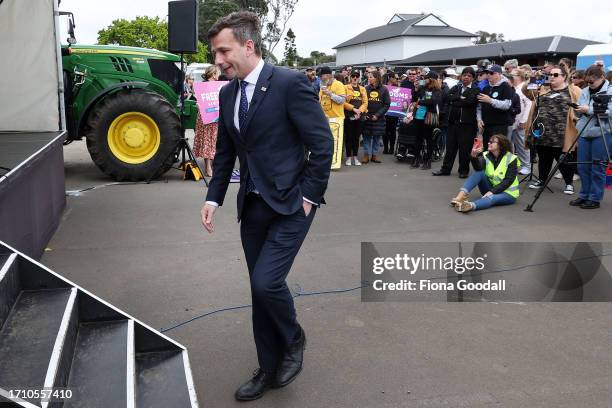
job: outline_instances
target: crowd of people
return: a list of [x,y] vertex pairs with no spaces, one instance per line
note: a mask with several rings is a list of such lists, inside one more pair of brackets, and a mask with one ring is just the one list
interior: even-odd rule
[[[319,98],[323,111],[329,119],[338,122],[343,121],[346,166],[383,162],[380,154],[394,154],[398,160],[408,160],[412,169],[430,170],[434,159],[442,159],[441,168],[432,172],[433,176],[449,176],[458,157],[458,177],[467,179],[452,204],[461,213],[517,202],[519,178],[530,181],[529,189],[542,189],[556,160],[561,174],[554,177],[564,179],[564,194],[574,195],[574,181],[581,179],[580,193],[570,204],[584,209],[599,208],[603,196],[607,158],[604,141],[593,117],[593,94],[600,93],[612,94],[610,83],[612,72],[605,73],[603,66],[596,64],[585,70],[574,70],[571,59],[563,58],[558,63],[537,67],[519,64],[516,59],[506,61],[503,66],[483,60],[458,72],[452,67],[436,71],[425,67],[411,68],[402,73],[383,67],[368,66],[363,72],[352,67],[342,67],[334,76],[330,67],[308,68],[305,73]],[[401,120],[395,115],[386,115],[392,102],[386,85],[408,88],[411,92],[411,102],[405,105]],[[468,193],[478,186],[483,197],[473,202],[467,201]],[[361,161],[357,155],[361,136],[363,147]],[[612,135],[606,134],[608,144],[612,146]],[[612,111],[612,101],[607,109],[608,119]],[[442,157],[437,157],[435,152],[446,152]],[[474,171],[470,174],[470,164]]]
[[[585,70],[573,70],[571,61],[564,58],[557,63],[535,68],[510,59],[502,66],[483,60],[458,72],[452,67],[435,71],[426,67],[416,67],[399,72],[383,67],[370,66],[362,70],[344,66],[335,73],[327,66],[306,69],[305,74],[319,97],[320,104],[327,118],[337,123],[344,133],[344,166],[359,166],[370,163],[382,163],[383,155],[394,155],[397,160],[408,161],[413,169],[430,170],[434,160],[441,160],[441,166],[432,172],[432,176],[450,176],[458,159],[458,177],[466,180],[459,194],[451,201],[458,211],[465,212],[487,208],[494,205],[515,203],[519,191],[505,191],[522,177],[531,189],[542,189],[555,162],[560,164],[554,178],[563,179],[565,194],[574,195],[574,181],[581,180],[580,192],[570,205],[586,209],[598,208],[603,197],[605,178],[606,147],[593,116],[593,93],[611,93],[612,71],[606,74],[602,66],[594,65]],[[206,177],[213,174],[212,162],[215,154],[217,123],[204,124],[198,114],[194,143],[194,155],[204,159]],[[403,117],[388,115],[391,99],[387,85],[408,88],[412,99],[403,108]],[[203,81],[218,81],[222,73],[217,66],[210,66],[202,75]],[[484,197],[473,202],[464,202],[477,185]],[[185,97],[193,97],[192,78],[187,77],[185,85]],[[360,144],[364,152],[359,157]]]

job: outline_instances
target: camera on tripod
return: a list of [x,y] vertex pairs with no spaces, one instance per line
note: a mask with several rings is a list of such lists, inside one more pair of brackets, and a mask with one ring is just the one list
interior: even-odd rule
[[593,110],[595,114],[605,114],[608,108],[609,103],[612,99],[612,95],[604,93],[600,93],[592,95],[593,105]]

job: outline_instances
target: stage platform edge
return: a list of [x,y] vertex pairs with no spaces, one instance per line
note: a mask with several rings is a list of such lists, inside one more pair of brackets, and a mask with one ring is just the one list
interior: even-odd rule
[[44,249],[59,225],[66,204],[63,144],[66,134],[65,130],[56,132],[20,133],[0,133],[0,166],[8,168],[0,173],[0,240],[33,258],[40,259]]

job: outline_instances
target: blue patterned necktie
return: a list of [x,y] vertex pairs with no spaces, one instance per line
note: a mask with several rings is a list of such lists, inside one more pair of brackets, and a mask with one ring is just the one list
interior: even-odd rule
[[[240,83],[240,100],[238,116],[239,116],[239,123],[240,129],[242,132],[247,117],[249,105],[246,93],[246,88],[249,83],[243,80]],[[250,175],[250,170],[248,176],[246,183],[246,194],[247,194],[256,190],[255,185]]]
[[249,105],[246,93],[246,88],[249,83],[243,80],[240,83],[240,96],[239,113],[238,111],[239,117],[239,121],[240,131],[244,130],[243,126],[247,116]]

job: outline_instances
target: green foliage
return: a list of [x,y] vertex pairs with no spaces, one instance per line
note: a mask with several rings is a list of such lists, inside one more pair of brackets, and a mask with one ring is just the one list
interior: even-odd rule
[[209,45],[207,37],[207,34],[209,30],[219,18],[239,10],[239,6],[234,0],[199,0],[198,38],[201,42]]
[[298,56],[295,41],[296,36],[295,35],[291,28],[288,29],[285,39],[284,64],[289,66],[293,66],[297,61]]
[[[283,35],[287,22],[293,13],[298,0],[199,0],[199,40],[210,47],[207,37],[208,31],[219,18],[239,10],[248,10],[256,13],[259,18],[262,29],[263,49],[263,55],[266,60],[274,62],[277,59],[271,54]],[[211,54],[209,62],[214,62]]]
[[207,62],[208,54],[208,46],[200,41],[198,41],[198,45],[197,50],[199,51],[195,54],[185,54],[185,60],[187,64],[194,63],[203,63]]
[[309,57],[303,58],[298,56],[298,66],[303,67],[310,67],[315,65],[313,59]]
[[269,61],[271,56],[273,53],[276,46],[280,40],[285,30],[287,22],[291,17],[299,0],[266,0],[268,14],[261,17],[261,23],[263,30],[262,37],[265,49],[268,51],[264,57]]
[[234,0],[240,10],[246,10],[251,11],[257,14],[261,21],[268,13],[269,10],[268,5],[268,1],[264,0]]
[[167,22],[160,21],[159,17],[153,17],[139,16],[134,20],[118,19],[113,21],[111,25],[104,29],[98,31],[98,44],[113,44],[146,48],[151,48],[161,50],[167,50],[168,39]]
[[496,42],[503,42],[505,41],[504,36],[504,34],[500,33],[499,34],[495,33],[489,33],[485,31],[476,31],[477,36],[476,40],[473,41],[474,44],[484,44]]
[[[147,48],[168,51],[168,39],[167,22],[160,20],[158,16],[153,18],[144,16],[146,17],[136,17],[136,19],[130,21],[123,19],[114,20],[110,26],[98,32],[98,44],[109,44]],[[198,52],[195,54],[185,54],[185,60],[187,63],[198,62],[206,62],[208,51],[208,46],[200,41],[198,43]]]
[[323,52],[315,51],[311,51],[309,58],[298,58],[298,65],[303,66],[314,66],[319,65],[324,63],[335,62],[336,58],[335,54],[333,55],[328,55]]

